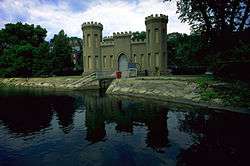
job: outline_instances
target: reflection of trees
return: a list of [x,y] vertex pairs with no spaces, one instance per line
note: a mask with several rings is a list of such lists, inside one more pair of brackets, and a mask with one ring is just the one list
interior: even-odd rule
[[74,105],[74,98],[66,96],[62,96],[55,99],[58,101],[54,101],[53,104],[53,108],[57,113],[58,118],[59,120],[59,124],[61,128],[62,128],[65,133],[69,133],[69,132],[73,127],[73,118],[75,110]]
[[64,127],[72,124],[72,120],[74,109],[72,108],[73,98],[70,97],[54,96],[9,96],[7,97],[0,97],[0,103],[1,107],[0,115],[0,119],[7,128],[13,133],[22,134],[26,135],[30,133],[39,131],[50,126],[50,122],[52,118],[53,112],[52,106],[55,106],[55,110],[57,111],[60,122]]
[[189,148],[187,150],[183,150],[179,155],[177,165],[242,165],[248,161],[247,154],[248,154],[250,135],[248,134],[250,122],[248,116],[235,113],[210,113],[209,115],[198,113],[191,112],[186,114],[185,118],[181,121],[180,130],[188,132],[193,135],[201,135],[198,142],[194,144]]
[[116,99],[111,99],[107,97],[101,97],[94,93],[90,94],[85,93],[84,100],[84,104],[86,107],[86,117],[87,137],[86,139],[92,142],[102,141],[106,134],[105,127],[105,123],[116,123],[115,129],[119,132],[124,132],[133,133],[133,126],[139,123],[144,123],[148,128],[147,137],[145,141],[148,146],[159,151],[168,145],[167,115],[167,111],[155,105],[146,103],[142,104],[137,104],[133,102],[123,101]]

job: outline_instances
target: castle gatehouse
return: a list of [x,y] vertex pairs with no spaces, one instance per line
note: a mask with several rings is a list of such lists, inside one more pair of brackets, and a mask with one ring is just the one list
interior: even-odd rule
[[103,39],[102,34],[103,26],[101,23],[93,22],[87,22],[82,24],[83,38],[83,48],[84,73],[89,73],[101,71],[102,72],[109,72],[120,71],[124,74],[128,72],[130,68],[136,68],[138,72],[142,73],[144,72],[150,75],[157,74],[155,73],[162,74],[166,73],[167,69],[167,29],[168,17],[165,15],[159,14],[161,15],[152,15],[145,18],[146,32],[146,39],[133,41],[131,38],[133,33],[129,32],[121,32],[113,33],[113,36],[105,37]]

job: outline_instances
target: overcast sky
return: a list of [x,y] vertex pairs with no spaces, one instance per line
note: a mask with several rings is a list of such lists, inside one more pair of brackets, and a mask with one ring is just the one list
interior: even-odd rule
[[19,21],[31,24],[40,25],[47,29],[47,40],[51,39],[53,35],[57,33],[62,29],[70,36],[82,37],[81,26],[82,23],[88,21],[95,21],[100,22],[104,25],[103,34],[105,36],[110,35],[114,32],[131,31],[141,31],[145,30],[145,25],[144,20],[146,16],[153,14],[165,14],[169,16],[168,33],[175,32],[190,33],[190,28],[187,24],[181,23],[176,12],[176,6],[175,2],[167,3],[163,3],[162,0],[0,0],[0,28],[3,28],[5,23],[15,23]]

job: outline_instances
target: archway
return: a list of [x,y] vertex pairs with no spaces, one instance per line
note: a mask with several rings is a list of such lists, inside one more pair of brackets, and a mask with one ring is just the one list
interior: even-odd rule
[[125,54],[121,54],[119,57],[118,62],[118,70],[122,72],[129,70],[128,69],[128,59],[126,55]]

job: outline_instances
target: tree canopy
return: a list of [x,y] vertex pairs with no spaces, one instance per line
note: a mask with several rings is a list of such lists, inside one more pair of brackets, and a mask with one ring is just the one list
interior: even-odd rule
[[57,74],[59,75],[64,74],[63,72],[72,70],[71,47],[69,43],[69,39],[65,33],[64,35],[64,31],[60,31],[59,34],[54,36],[50,43],[44,40],[46,36],[47,30],[38,25],[36,26],[27,24],[23,24],[19,22],[15,24],[6,24],[4,28],[0,30],[0,76],[5,77],[25,77],[46,75]]

